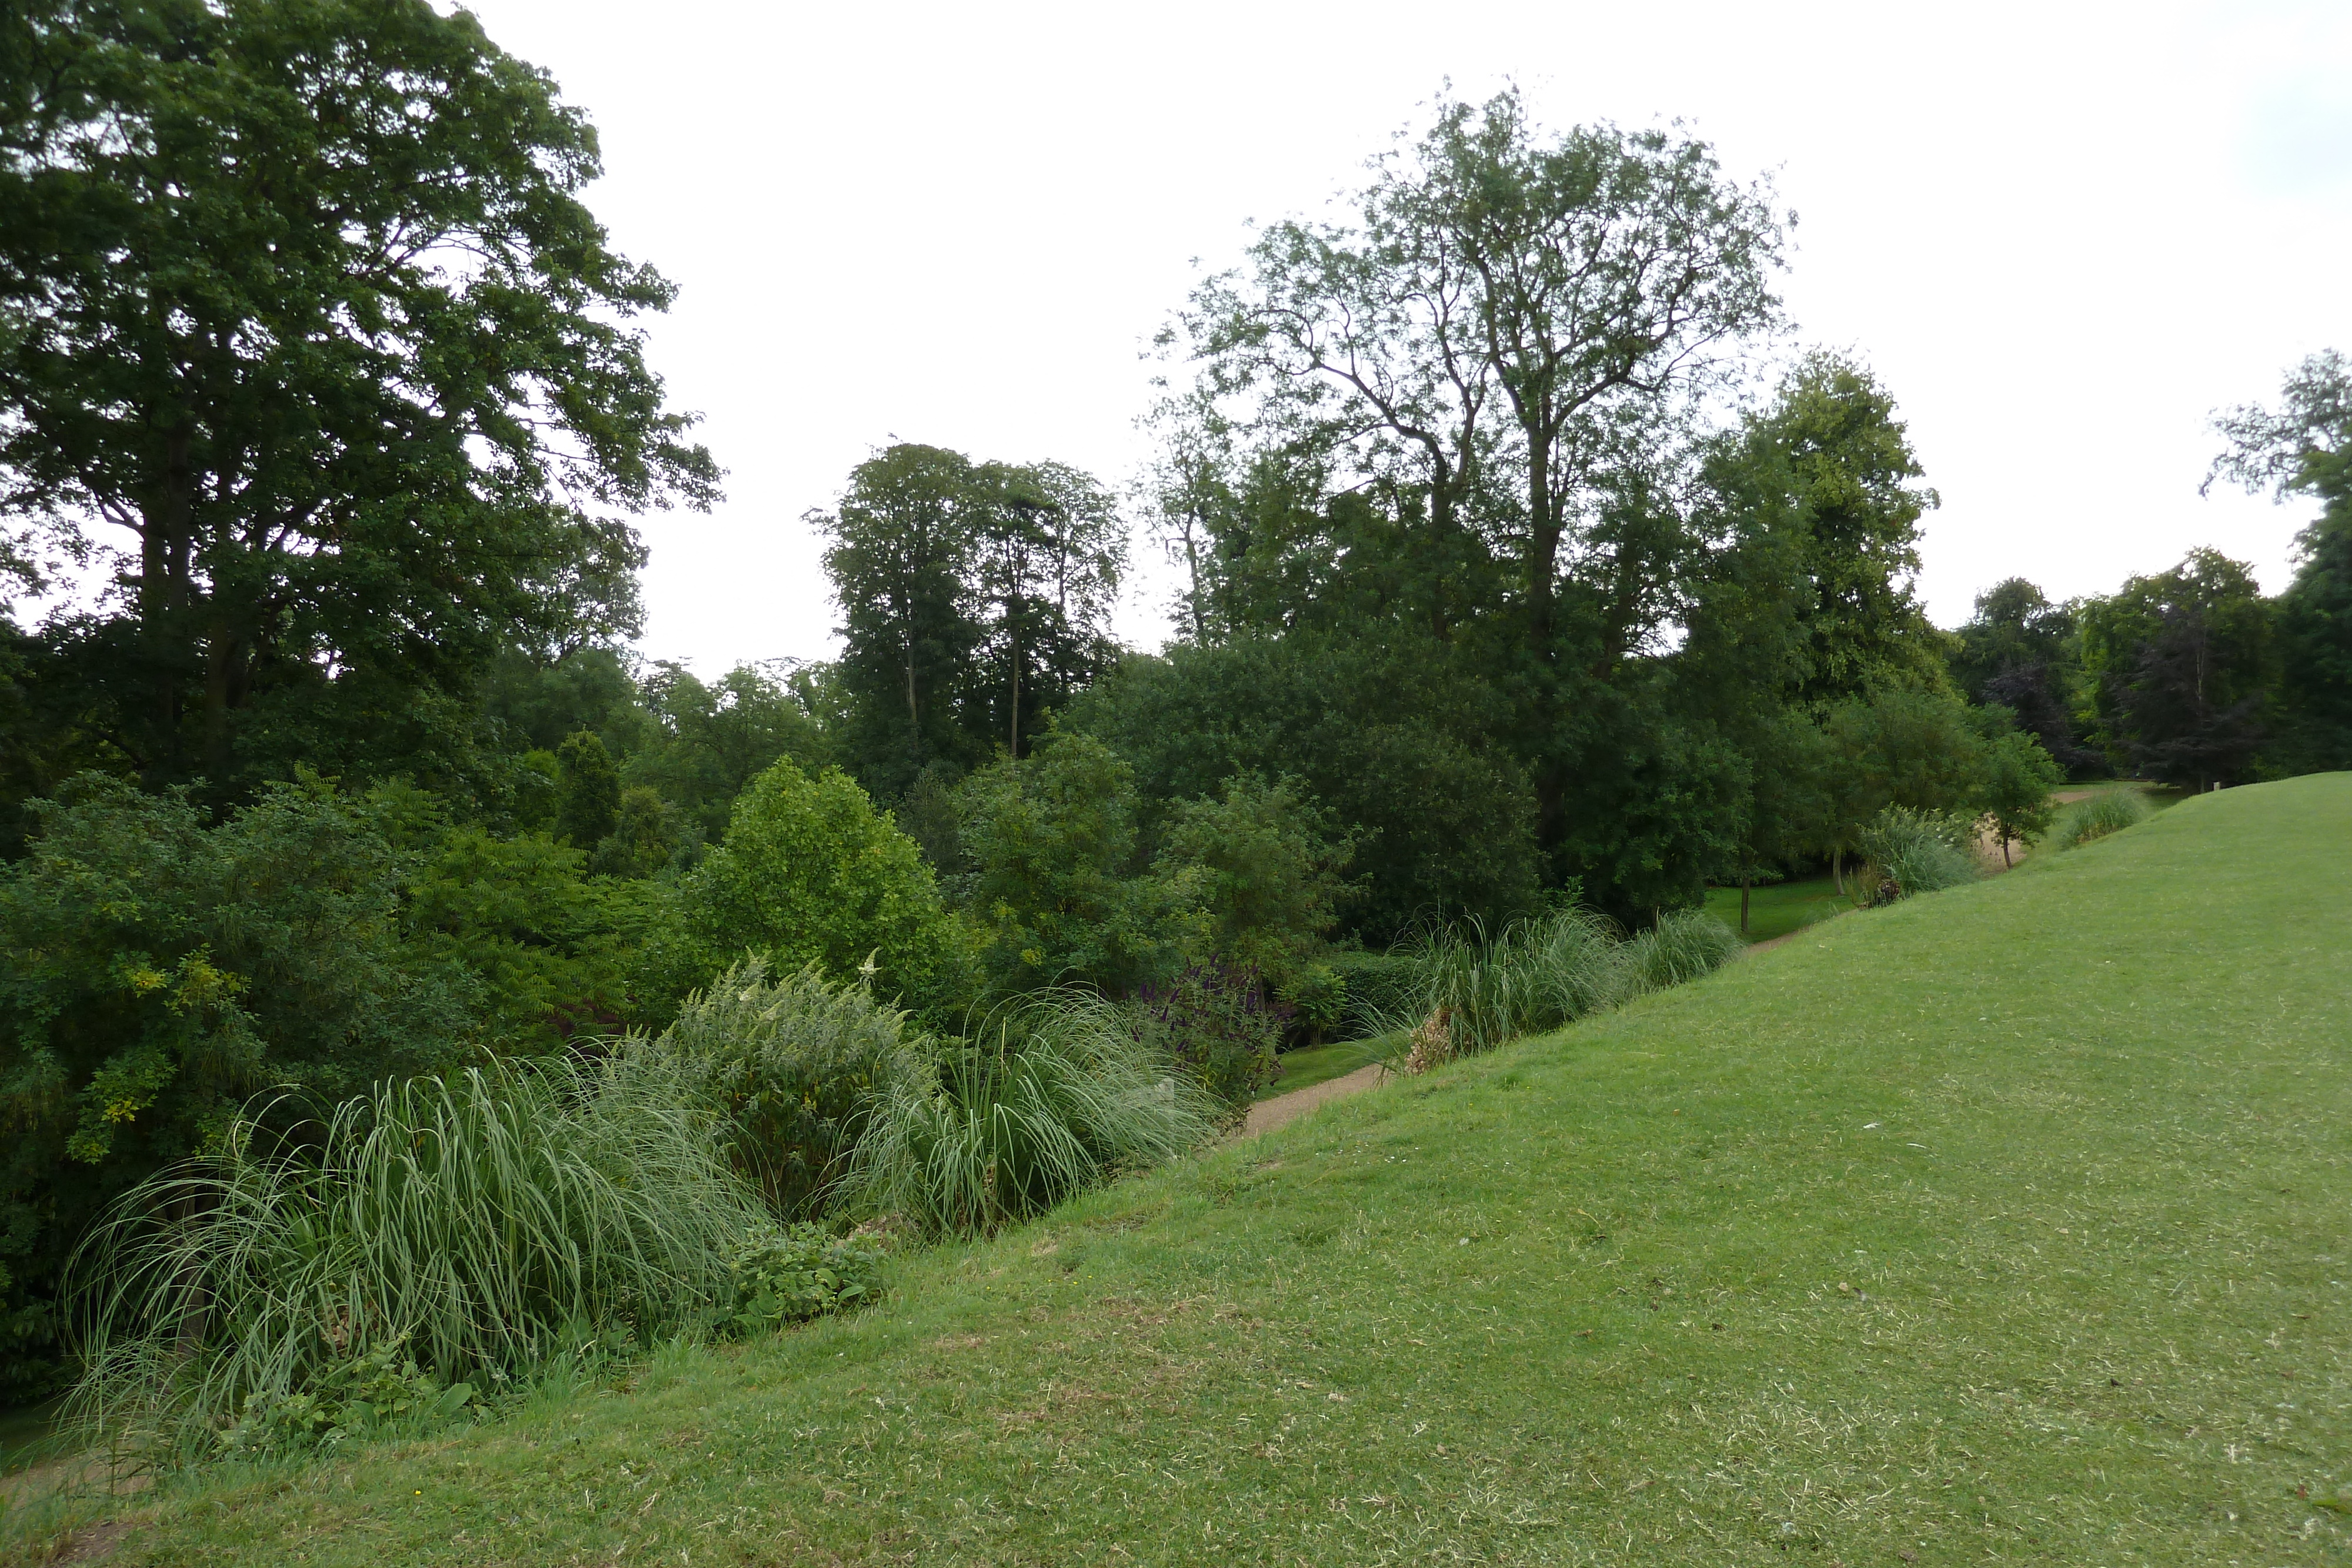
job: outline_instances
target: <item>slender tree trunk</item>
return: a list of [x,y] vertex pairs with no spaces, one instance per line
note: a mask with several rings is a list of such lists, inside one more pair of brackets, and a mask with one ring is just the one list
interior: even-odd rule
[[236,691],[236,666],[243,653],[240,641],[224,622],[215,621],[208,634],[204,699],[204,737],[205,768],[215,790],[226,786],[230,774],[229,715]]
[[1010,697],[1010,741],[1009,755],[1016,761],[1019,757],[1019,674],[1020,662],[1017,632],[1008,624],[1008,646],[1011,674]]
[[1739,920],[1739,930],[1742,936],[1746,936],[1749,929],[1749,913],[1750,885],[1752,878],[1751,869],[1748,862],[1743,861]]
[[1842,845],[1832,849],[1832,870],[1833,881],[1837,893],[1842,896],[1846,895],[1847,891],[1843,871],[1843,853]]

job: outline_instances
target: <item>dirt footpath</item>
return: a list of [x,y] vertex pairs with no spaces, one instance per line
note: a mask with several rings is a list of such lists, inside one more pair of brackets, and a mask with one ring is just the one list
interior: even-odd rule
[[1383,1065],[1376,1061],[1353,1072],[1262,1101],[1252,1106],[1238,1136],[1254,1137],[1283,1126],[1326,1103],[1376,1087],[1387,1074]]

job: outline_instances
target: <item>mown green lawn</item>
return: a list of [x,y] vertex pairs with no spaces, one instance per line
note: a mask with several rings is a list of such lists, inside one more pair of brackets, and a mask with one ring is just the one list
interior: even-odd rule
[[[1853,907],[1853,901],[1838,894],[1832,878],[1823,876],[1751,888],[1748,927],[1745,935],[1750,944],[1782,936]],[[1736,931],[1739,929],[1740,889],[1710,887],[1705,893],[1704,908]]]
[[1284,1071],[1256,1097],[1262,1100],[1285,1094],[1345,1075],[1383,1059],[1402,1037],[1383,1036],[1283,1052],[1279,1059]]
[[2338,774],[2198,798],[2131,831],[1973,886],[1839,920],[1704,980],[1546,1039],[1335,1104],[1273,1136],[1088,1197],[1042,1225],[905,1262],[886,1306],[765,1343],[659,1355],[628,1389],[551,1399],[488,1429],[165,1488],[113,1559],[125,1563],[1375,1563],[2279,1564],[2347,1562],[2352,1521],[2312,1501],[2352,1482],[2352,778]]

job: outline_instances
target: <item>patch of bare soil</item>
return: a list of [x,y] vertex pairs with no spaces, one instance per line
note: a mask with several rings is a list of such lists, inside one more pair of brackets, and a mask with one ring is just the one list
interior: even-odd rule
[[1384,1065],[1375,1062],[1350,1073],[1257,1103],[1250,1110],[1239,1135],[1244,1138],[1254,1137],[1283,1126],[1328,1102],[1376,1087],[1387,1074]]

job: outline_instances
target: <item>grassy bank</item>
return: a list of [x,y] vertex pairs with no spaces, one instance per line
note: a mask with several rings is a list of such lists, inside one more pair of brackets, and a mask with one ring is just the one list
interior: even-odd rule
[[2002,878],[1836,921],[1699,982],[1561,1032],[1336,1104],[1277,1134],[1085,1197],[1036,1226],[905,1263],[884,1307],[760,1344],[657,1354],[625,1389],[552,1396],[497,1426],[280,1470],[218,1470],[143,1498],[83,1507],[133,1521],[113,1561],[160,1564],[928,1562],[1157,1563],[1261,1562],[2284,1563],[2344,1560],[2347,1519],[2312,1501],[2352,1481],[2352,907],[2318,892],[2352,883],[2352,775],[2230,790]]
[[[1752,944],[1783,936],[1853,907],[1853,901],[1838,893],[1832,878],[1822,876],[1756,887],[1750,890],[1748,926],[1744,937]],[[1740,889],[1735,887],[1708,887],[1704,896],[1704,909],[1737,932],[1739,928]]]

